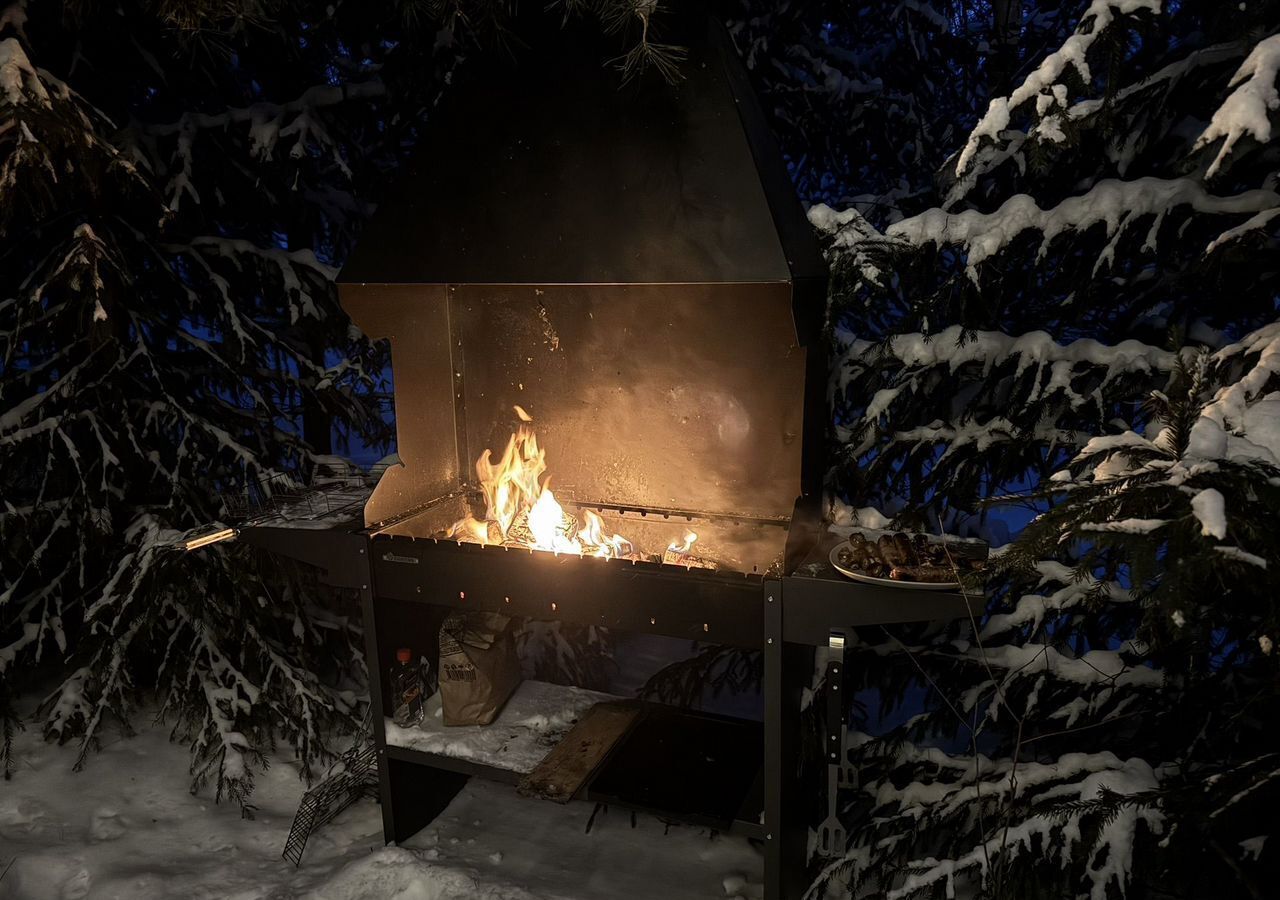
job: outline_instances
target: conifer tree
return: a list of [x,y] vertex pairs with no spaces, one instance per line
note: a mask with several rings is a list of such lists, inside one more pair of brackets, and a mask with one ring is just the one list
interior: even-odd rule
[[[354,329],[336,302],[333,279],[373,201],[415,143],[462,58],[500,50],[514,7],[492,0],[350,4],[252,1],[40,4],[18,0],[0,6],[0,608],[0,754],[7,775],[17,696],[37,670],[61,681],[40,707],[45,734],[79,744],[81,765],[111,718],[127,730],[138,699],[154,688],[163,716],[192,748],[193,788],[208,783],[248,807],[254,770],[278,737],[294,744],[305,771],[327,754],[326,735],[360,722],[365,691],[359,624],[350,598],[324,593],[309,575],[230,544],[187,559],[171,549],[183,531],[227,517],[225,498],[270,475],[302,483],[318,457],[351,445],[386,446],[385,352]],[[617,37],[617,79],[653,68],[675,79],[680,49],[661,42],[663,7],[648,0],[564,3],[555,15],[588,15]],[[559,634],[550,667],[598,679],[609,658],[599,635],[584,635],[582,660],[568,659]]]
[[[322,440],[306,430],[303,415],[315,409],[335,422],[339,441],[354,433],[375,444],[385,432],[378,403],[384,358],[342,316],[332,286],[334,262],[366,208],[357,189],[397,157],[387,140],[369,103],[386,93],[374,61],[342,49],[329,23],[299,20],[270,47],[308,65],[250,68],[244,30],[225,29],[219,42],[183,45],[165,25],[135,9],[86,6],[69,18],[20,3],[7,6],[0,30],[0,192],[0,373],[0,553],[0,684],[7,736],[15,728],[12,694],[37,665],[64,661],[62,682],[41,704],[48,737],[79,742],[81,764],[110,717],[127,729],[140,689],[156,688],[165,718],[192,748],[194,781],[245,802],[254,768],[277,735],[293,742],[305,767],[325,755],[324,731],[359,719],[359,626],[346,604],[322,596],[303,579],[262,574],[253,555],[239,547],[185,560],[170,547],[186,529],[226,517],[223,498],[268,474],[302,479]],[[335,116],[337,109],[364,103],[364,116]],[[264,71],[287,83],[263,85]],[[266,89],[289,100],[260,100]],[[100,65],[113,77],[93,78]]]
[[873,687],[890,710],[925,692],[924,706],[886,734],[862,737],[853,753],[865,780],[849,797],[850,851],[818,878],[836,896],[945,896],[971,889],[983,896],[1266,896],[1271,806],[1280,790],[1275,580],[1280,551],[1273,533],[1277,478],[1276,230],[1280,157],[1273,139],[1280,19],[1277,6],[1095,0],[1082,9],[1077,28],[1057,49],[1029,63],[1008,97],[995,97],[940,170],[938,204],[903,219],[870,221],[871,211],[815,206],[810,218],[828,236],[836,281],[831,320],[840,358],[834,386],[836,426],[844,448],[833,474],[837,521],[982,535],[1004,546],[986,582],[987,614],[952,626],[865,630],[853,648],[846,694]]

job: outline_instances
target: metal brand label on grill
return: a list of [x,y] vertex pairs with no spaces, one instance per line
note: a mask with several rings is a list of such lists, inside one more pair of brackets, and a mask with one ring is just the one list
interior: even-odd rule
[[384,553],[382,557],[383,561],[408,564],[419,564],[419,558],[398,555],[392,552]]

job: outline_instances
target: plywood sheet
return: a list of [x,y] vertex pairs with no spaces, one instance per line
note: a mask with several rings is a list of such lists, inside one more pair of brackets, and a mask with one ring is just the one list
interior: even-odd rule
[[518,785],[518,790],[522,795],[566,803],[575,796],[612,749],[626,735],[639,713],[638,705],[616,702],[595,704],[587,713]]

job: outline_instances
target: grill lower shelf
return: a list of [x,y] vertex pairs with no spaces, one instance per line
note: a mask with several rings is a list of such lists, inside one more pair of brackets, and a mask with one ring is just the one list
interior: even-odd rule
[[[390,719],[384,719],[388,749],[394,756],[413,760],[413,754],[393,752],[398,749],[445,761],[441,767],[469,773],[472,767],[483,767],[510,773],[509,780],[532,771],[593,704],[619,699],[608,694],[536,681],[523,681],[492,724],[485,726],[443,726],[441,718],[441,701],[438,693],[427,701],[424,721],[416,727],[400,728]],[[451,767],[447,761],[469,765]]]
[[[615,740],[601,764],[591,761],[592,774],[586,782],[585,799],[651,813],[665,818],[758,836],[763,805],[762,783],[763,731],[762,723],[645,704],[621,738]],[[617,703],[612,695],[534,681],[524,681],[492,724],[485,726],[446,727],[441,724],[439,695],[429,700],[423,724],[404,729],[385,719],[387,754],[396,760],[513,784],[538,768],[555,747],[560,757],[571,756],[574,748],[558,744],[575,734],[574,727],[596,703]],[[583,752],[599,753],[584,746]]]

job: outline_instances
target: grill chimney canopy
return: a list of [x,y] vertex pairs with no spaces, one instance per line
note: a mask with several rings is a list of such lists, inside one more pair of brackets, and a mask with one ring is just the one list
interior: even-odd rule
[[[822,265],[813,246],[784,249],[775,217],[806,222],[784,172],[776,152],[767,134],[749,135],[738,104],[756,104],[723,26],[701,15],[670,14],[659,39],[688,48],[678,83],[668,84],[650,70],[626,85],[609,61],[626,47],[619,37],[603,37],[588,27],[557,28],[505,53],[495,50],[464,63],[422,136],[420,148],[372,218],[338,280],[344,284],[553,284],[791,282],[797,257],[810,267]],[[771,200],[761,182],[777,184],[780,174],[783,195]]]

